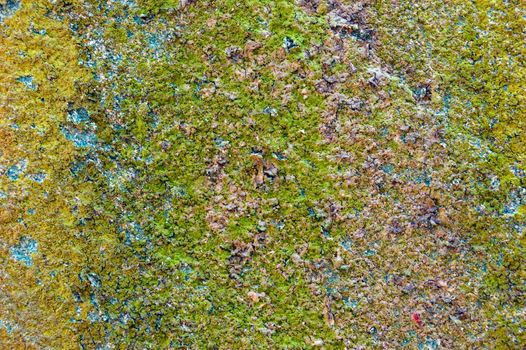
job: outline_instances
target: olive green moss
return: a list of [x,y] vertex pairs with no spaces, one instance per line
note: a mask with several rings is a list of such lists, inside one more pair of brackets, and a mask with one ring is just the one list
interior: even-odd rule
[[[526,201],[524,151],[524,6],[520,2],[466,1],[297,1],[136,1],[89,1],[22,1],[20,8],[0,24],[1,120],[0,201],[1,317],[0,344],[8,348],[93,349],[307,349],[312,348],[521,349],[524,345],[524,220]],[[11,250],[26,236],[39,243],[29,266],[11,257]],[[23,169],[14,181],[9,169]],[[47,174],[42,182],[34,180],[38,173]],[[75,119],[83,108],[89,117]]]

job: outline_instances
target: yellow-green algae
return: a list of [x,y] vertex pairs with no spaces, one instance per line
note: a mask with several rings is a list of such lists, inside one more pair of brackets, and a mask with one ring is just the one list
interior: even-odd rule
[[[0,344],[5,348],[98,349],[238,349],[313,348],[520,349],[524,347],[524,221],[526,198],[524,183],[524,39],[525,5],[518,1],[286,1],[122,1],[22,1],[19,8],[3,20],[1,32],[1,236]],[[28,238],[38,243],[29,265],[12,257],[12,249]]]

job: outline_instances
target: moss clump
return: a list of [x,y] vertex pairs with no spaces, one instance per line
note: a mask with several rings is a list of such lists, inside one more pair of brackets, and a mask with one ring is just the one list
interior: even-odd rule
[[[2,25],[0,46],[7,48],[1,68],[4,103],[0,104],[2,118],[1,208],[3,281],[8,286],[0,295],[1,321],[12,328],[0,328],[1,344],[39,348],[269,348],[482,348],[519,348],[524,342],[520,305],[523,293],[524,213],[522,112],[525,103],[520,88],[524,75],[520,5],[507,3],[426,0],[416,5],[410,2],[276,1],[140,1],[23,3],[19,10]],[[38,252],[31,254],[31,267],[10,258],[10,248],[19,246],[23,236],[38,242]]]

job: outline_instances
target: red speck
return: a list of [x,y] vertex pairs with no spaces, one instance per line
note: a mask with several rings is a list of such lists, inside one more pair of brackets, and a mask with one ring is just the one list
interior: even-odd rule
[[420,327],[422,327],[423,324],[419,313],[412,313],[411,317],[414,322]]

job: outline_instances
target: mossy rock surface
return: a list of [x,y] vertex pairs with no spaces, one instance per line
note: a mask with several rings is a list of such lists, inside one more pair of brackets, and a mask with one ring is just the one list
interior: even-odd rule
[[384,1],[362,0],[237,1],[145,0],[79,1],[0,0],[0,349],[523,349],[526,343],[524,309],[526,197],[525,40],[526,5],[520,1]]

